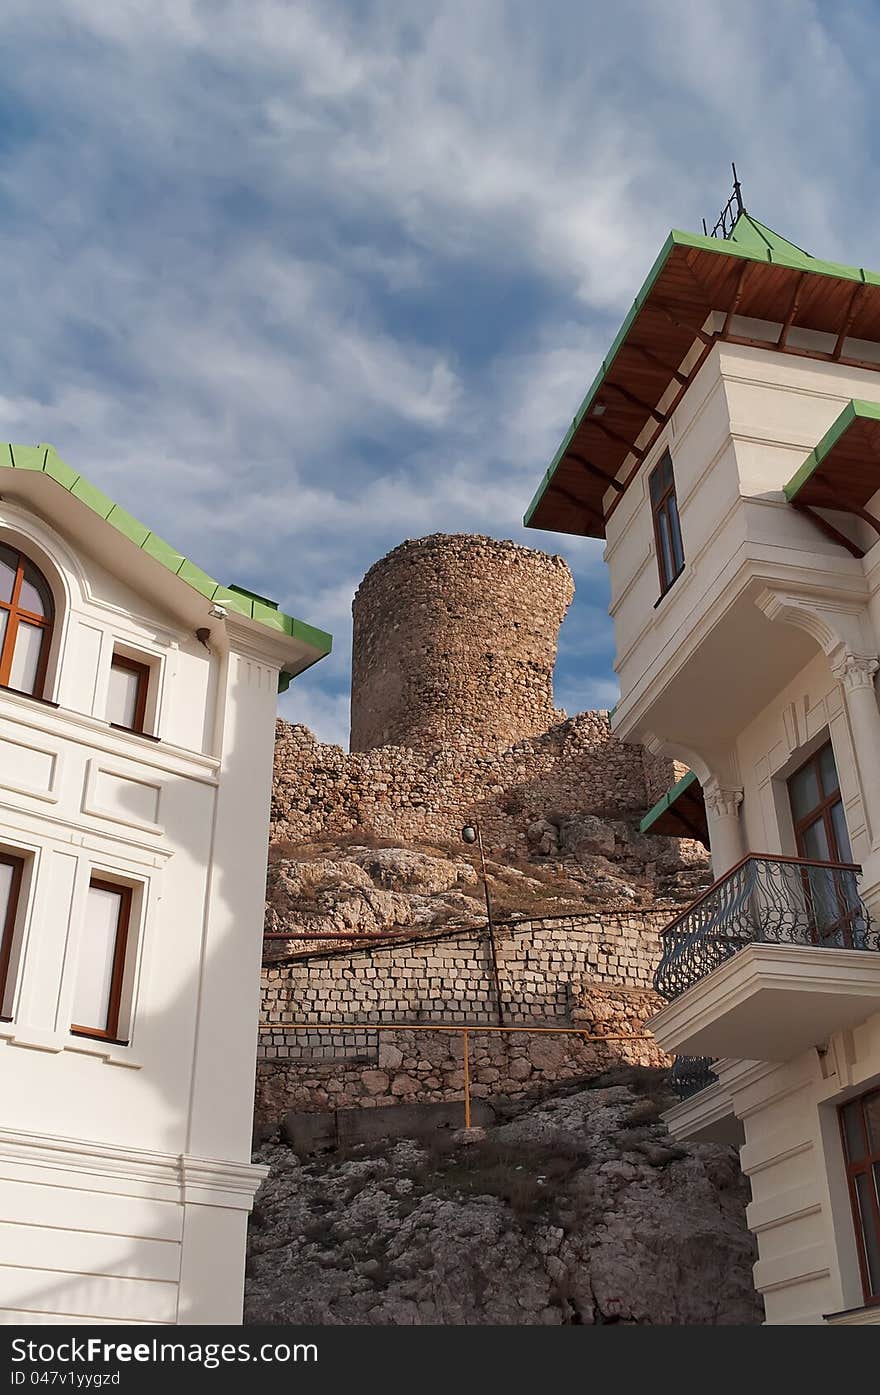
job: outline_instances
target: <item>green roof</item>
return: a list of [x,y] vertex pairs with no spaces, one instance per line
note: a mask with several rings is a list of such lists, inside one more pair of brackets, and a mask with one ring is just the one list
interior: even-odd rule
[[809,272],[814,275],[880,286],[880,274],[861,268],[817,259],[744,212],[739,217],[730,237],[723,239],[676,230],[670,232],[623,322],[609,350],[577,411],[524,516],[524,526],[529,525],[575,435],[601,389],[618,353],[625,343],[634,323],[671,256],[679,247],[709,252],[721,257],[736,258]]
[[640,833],[646,833],[697,780],[697,777],[693,771],[688,771],[678,782],[665,793],[640,822],[639,829]]
[[[239,587],[222,585],[178,552],[63,461],[51,445],[26,446],[7,443],[0,445],[0,467],[43,473],[52,479],[130,541],[136,547],[178,577],[207,600],[303,643],[319,651],[318,658],[330,653],[333,638],[327,633],[280,611],[275,603]],[[286,688],[289,675],[281,674],[280,691]],[[8,466],[3,459],[3,452],[8,452]]]
[[880,421],[880,404],[862,400],[854,399],[849,402],[817,445],[809,454],[790,481],[784,487],[784,493],[789,502],[793,501],[814,474],[823,464],[834,448],[847,431],[859,420]]
[[751,246],[762,251],[791,256],[813,262],[813,257],[803,249],[794,244],[769,228],[750,215],[743,211],[738,218],[728,240],[735,242],[739,245],[747,247]]

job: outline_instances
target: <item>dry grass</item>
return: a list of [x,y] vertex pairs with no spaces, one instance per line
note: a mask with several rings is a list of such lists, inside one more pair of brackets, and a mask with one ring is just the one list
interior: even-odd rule
[[419,1181],[426,1189],[439,1194],[466,1196],[492,1196],[504,1201],[520,1223],[535,1222],[547,1218],[568,1195],[572,1181],[590,1160],[586,1152],[559,1144],[551,1146],[532,1144],[502,1144],[487,1140],[457,1149],[428,1167]]
[[636,1095],[654,1100],[661,1110],[669,1107],[674,1098],[669,1084],[668,1071],[660,1068],[622,1063],[586,1080],[583,1087],[593,1089],[626,1086]]
[[316,858],[329,857],[347,848],[364,848],[372,850],[393,849],[420,852],[430,856],[451,860],[460,858],[471,860],[462,845],[451,842],[442,844],[382,837],[369,830],[361,829],[338,834],[329,834],[324,838],[302,843],[280,840],[269,843],[269,862],[275,862],[286,859],[307,861]]
[[661,1103],[655,1098],[646,1096],[637,1102],[621,1122],[621,1129],[634,1129],[639,1128],[646,1124],[653,1124],[659,1122],[662,1109]]

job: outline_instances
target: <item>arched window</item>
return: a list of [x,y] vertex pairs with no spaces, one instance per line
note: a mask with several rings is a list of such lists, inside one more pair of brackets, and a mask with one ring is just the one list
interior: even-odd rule
[[39,697],[43,691],[54,618],[54,606],[50,588],[41,572],[30,560],[13,547],[0,542],[0,686]]

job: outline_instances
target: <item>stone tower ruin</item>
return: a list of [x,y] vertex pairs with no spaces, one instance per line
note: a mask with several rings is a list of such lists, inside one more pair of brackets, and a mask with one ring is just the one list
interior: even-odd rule
[[401,544],[370,568],[354,597],[351,720],[351,752],[362,752],[389,745],[429,750],[451,745],[485,751],[502,749],[543,733],[565,717],[554,710],[552,680],[559,628],[575,592],[571,572],[562,558],[484,536],[437,534]]

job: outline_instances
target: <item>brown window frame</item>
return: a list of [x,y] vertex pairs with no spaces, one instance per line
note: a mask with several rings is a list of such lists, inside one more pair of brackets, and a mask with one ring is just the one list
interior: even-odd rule
[[[830,853],[830,865],[853,866],[849,859],[845,859],[839,846],[831,812],[836,805],[840,804],[845,820],[845,812],[832,740],[828,739],[787,778],[786,787],[793,824],[798,857],[812,862],[812,855],[807,852],[803,839],[803,833],[821,819],[825,831]],[[853,947],[853,914],[856,907],[848,899],[841,884],[835,881],[838,917],[824,926],[821,935],[814,930],[814,938],[817,943],[841,932],[844,947]],[[814,767],[817,788],[823,796],[815,806],[799,818],[795,819],[791,793],[791,781],[809,767]],[[825,795],[820,756],[829,749],[838,783],[833,791]],[[805,869],[802,878],[805,900],[812,905],[815,900],[810,872]]]
[[804,832],[821,818],[832,855],[831,861],[841,863],[846,861],[841,854],[831,814],[832,809],[837,803],[843,805],[836,760],[833,765],[839,781],[834,791],[826,795],[815,806],[799,819],[795,820],[793,806],[791,802],[791,781],[810,766],[814,766],[818,790],[825,792],[819,756],[829,748],[834,759],[833,743],[829,740],[824,743],[787,778],[786,785],[789,795],[789,805],[791,809],[798,857],[808,857],[803,840]]
[[[866,1253],[867,1249],[862,1214],[855,1182],[856,1175],[867,1174],[870,1185],[868,1189],[871,1200],[871,1218],[877,1243],[880,1247],[880,1201],[878,1197],[875,1166],[880,1170],[880,1145],[873,1153],[869,1151],[868,1131],[865,1116],[865,1101],[874,1096],[880,1096],[880,1088],[874,1088],[838,1106],[838,1115],[846,1173],[857,1246],[858,1257],[864,1297],[866,1306],[880,1306],[880,1277],[876,1293],[872,1291],[870,1274],[867,1263]],[[858,1104],[865,1149],[864,1157],[854,1162],[850,1160],[843,1112],[854,1104]]]
[[131,727],[121,723],[112,722],[108,723],[113,729],[141,734],[146,734],[145,729],[146,712],[152,668],[148,663],[132,659],[114,650],[111,662],[111,669],[118,668],[135,673],[138,683],[134,717],[134,723]]
[[2,1015],[2,1005],[6,995],[22,884],[25,864],[25,859],[6,852],[0,852],[0,864],[11,866],[13,871],[9,902],[4,923],[0,929],[0,1020],[12,1020],[7,1016]]
[[[684,570],[685,561],[673,464],[670,451],[666,449],[649,475],[648,489],[651,506],[655,545],[661,589],[660,600],[664,597]],[[679,565],[672,575],[668,575],[660,521],[665,516],[670,539],[670,546],[673,556],[673,564],[678,561]],[[658,497],[654,498],[654,481],[668,467],[669,482]],[[674,518],[670,510],[670,500],[675,505]]]
[[[6,549],[16,554],[18,560],[10,601],[0,601],[0,610],[5,611],[8,617],[0,651],[0,688],[42,700],[54,628],[55,616],[54,599],[51,588],[45,575],[32,559],[11,543],[0,539]],[[19,622],[22,618],[26,624],[44,629],[34,686],[31,692],[11,687],[9,683],[18,634]],[[24,576],[25,564],[36,572],[46,589],[49,612],[48,616],[40,616],[21,607],[19,601]]]
[[119,1020],[121,1011],[122,993],[128,946],[133,896],[133,887],[98,876],[91,876],[88,887],[111,892],[120,896],[120,909],[117,921],[110,989],[105,1027],[101,1028],[72,1023],[70,1030],[72,1035],[104,1040],[120,1045],[128,1045],[128,1041],[119,1039]]

